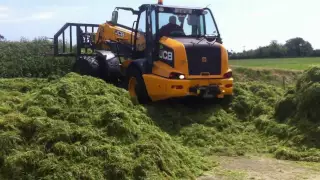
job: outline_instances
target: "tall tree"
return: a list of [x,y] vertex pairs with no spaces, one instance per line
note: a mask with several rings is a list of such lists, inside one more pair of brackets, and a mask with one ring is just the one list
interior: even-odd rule
[[312,56],[320,57],[320,49],[315,49],[313,52]]
[[4,40],[4,36],[0,34],[0,41],[3,40]]
[[312,55],[313,51],[313,47],[312,46],[309,42],[304,40],[303,38],[297,37],[295,38],[294,38],[287,40],[285,45],[288,51],[288,55],[291,56],[295,57],[308,56]]

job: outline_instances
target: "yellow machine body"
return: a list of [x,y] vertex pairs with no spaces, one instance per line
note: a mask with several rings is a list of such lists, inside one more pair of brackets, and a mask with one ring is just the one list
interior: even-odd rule
[[[133,45],[134,43],[135,32],[132,32],[132,31],[122,27],[110,24],[111,23],[106,23],[99,25],[99,26],[98,30],[95,36],[95,44],[100,45],[100,49],[104,49],[109,50],[109,47],[104,43],[106,40],[117,41],[125,44],[129,44]],[[142,51],[145,49],[146,42],[144,36],[141,36],[138,32],[137,38],[137,42],[136,44],[137,50]]]
[[[152,74],[144,74],[143,77],[148,94],[152,101],[156,101],[161,100],[178,97],[193,96],[199,95],[199,92],[190,92],[189,89],[195,86],[201,86],[218,85],[221,91],[217,98],[222,98],[226,95],[233,95],[233,78],[224,78],[224,74],[231,72],[228,62],[228,54],[226,49],[222,44],[216,43],[221,48],[221,74],[217,75],[209,75],[205,72],[201,75],[189,75],[188,73],[189,65],[186,50],[183,43],[167,37],[162,37],[159,43],[173,49],[175,55],[173,60],[174,64],[174,68],[160,61],[155,61],[152,70]],[[118,26],[105,23],[100,25],[96,35],[95,42],[97,44],[103,49],[109,50],[109,47],[104,42],[107,40],[117,41],[126,44],[132,44],[133,46],[135,33],[125,28]],[[146,43],[144,36],[138,34],[136,45],[137,50],[142,51],[145,49]],[[176,72],[184,75],[186,79],[168,79],[171,72]],[[131,59],[127,59],[122,65],[122,69],[128,67],[133,60]],[[203,59],[199,59],[199,64],[207,62]]]

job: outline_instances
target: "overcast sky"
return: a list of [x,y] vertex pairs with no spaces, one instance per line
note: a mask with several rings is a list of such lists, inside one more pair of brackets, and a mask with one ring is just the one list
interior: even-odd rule
[[[164,4],[203,7],[209,5],[214,14],[225,45],[229,50],[242,51],[244,47],[250,49],[269,44],[270,40],[277,40],[281,43],[285,43],[286,40],[293,37],[301,37],[310,42],[314,48],[320,48],[320,25],[318,25],[320,14],[320,0],[218,0],[164,0]],[[39,36],[45,36],[52,37],[55,32],[67,22],[102,23],[110,19],[111,13],[116,6],[127,6],[137,8],[140,4],[147,3],[156,3],[158,0],[90,0],[92,1],[84,0],[0,0],[0,34],[2,34],[9,40],[19,40],[21,36],[30,39]],[[132,25],[132,20],[129,15],[120,15],[120,22]]]

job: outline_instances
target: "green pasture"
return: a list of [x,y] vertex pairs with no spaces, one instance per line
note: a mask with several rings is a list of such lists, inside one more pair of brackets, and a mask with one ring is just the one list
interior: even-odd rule
[[234,60],[230,60],[229,62],[232,66],[236,67],[237,66],[246,67],[265,68],[287,69],[298,70],[304,70],[311,66],[316,65],[320,65],[320,57],[315,57],[317,58],[289,58],[269,59],[254,59]]

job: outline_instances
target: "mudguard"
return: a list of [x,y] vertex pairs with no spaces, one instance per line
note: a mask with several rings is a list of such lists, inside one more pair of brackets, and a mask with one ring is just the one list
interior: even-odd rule
[[98,61],[100,69],[99,74],[102,79],[109,81],[115,80],[122,76],[120,65],[120,61],[118,57],[113,53],[109,51],[101,50],[97,50],[96,52]]
[[110,51],[102,50],[97,50],[94,52],[96,52],[98,57],[102,57],[106,60],[107,60],[111,59],[115,57],[115,54]]

